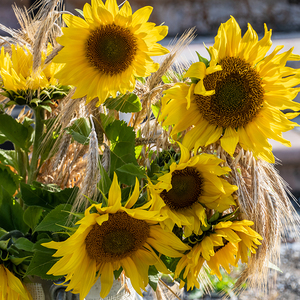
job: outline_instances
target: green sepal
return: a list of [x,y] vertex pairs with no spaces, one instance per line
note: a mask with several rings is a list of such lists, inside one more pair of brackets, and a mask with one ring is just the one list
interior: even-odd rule
[[79,9],[75,9],[75,11],[77,11],[80,15],[84,17],[84,15],[83,11]]
[[208,221],[208,223],[212,223],[217,220],[218,220],[218,219],[220,215],[220,214],[217,210]]
[[210,62],[205,58],[203,57],[196,51],[197,57],[198,55],[199,62],[202,62],[207,66],[205,67],[209,67]]
[[10,256],[10,260],[13,264],[17,266],[21,264],[27,259],[31,257],[31,256],[22,257],[18,257]]
[[7,250],[10,239],[6,240],[1,240],[0,243],[0,249],[5,250]]

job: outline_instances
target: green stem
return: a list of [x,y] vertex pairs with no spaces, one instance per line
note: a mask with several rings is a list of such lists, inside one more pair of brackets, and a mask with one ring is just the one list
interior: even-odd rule
[[[22,178],[21,182],[26,182],[27,171],[28,161],[28,153],[16,146],[15,147],[16,153],[17,153],[18,171],[19,171],[18,173]],[[24,207],[23,199],[21,197],[19,200],[21,207]]]
[[44,122],[43,124],[44,116],[44,109],[42,108],[38,107],[34,109],[35,125],[35,131],[33,147],[32,155],[29,168],[28,177],[27,183],[30,184],[35,180],[38,172],[38,163],[40,152],[41,140],[44,128]]
[[19,147],[15,146],[16,151],[17,155],[18,167],[19,174],[22,178],[21,182],[26,182],[27,170],[28,158],[28,153],[27,153]]

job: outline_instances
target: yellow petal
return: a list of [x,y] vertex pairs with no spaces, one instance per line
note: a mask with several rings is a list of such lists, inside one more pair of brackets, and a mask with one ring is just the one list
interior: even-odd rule
[[133,15],[132,18],[132,25],[133,27],[140,24],[147,22],[152,12],[153,8],[154,7],[148,6],[138,9]]
[[138,199],[140,193],[139,188],[139,182],[137,178],[136,177],[135,186],[133,192],[125,205],[126,208],[130,208],[135,204]]
[[115,17],[119,11],[119,10],[116,0],[106,0],[105,5],[106,9],[111,12],[111,14]]
[[232,156],[233,156],[234,153],[238,142],[239,140],[239,136],[236,130],[231,128],[232,127],[229,127],[225,129],[225,133],[224,135],[221,139],[221,145],[224,150]]
[[89,28],[89,26],[86,21],[79,17],[67,14],[63,14],[63,19],[66,24],[68,27],[85,28]]

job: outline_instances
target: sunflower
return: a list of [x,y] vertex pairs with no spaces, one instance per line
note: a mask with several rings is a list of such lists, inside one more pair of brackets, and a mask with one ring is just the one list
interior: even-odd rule
[[204,206],[221,212],[236,204],[231,194],[238,189],[236,186],[230,184],[219,176],[229,173],[231,168],[219,166],[222,160],[211,154],[203,154],[190,157],[190,151],[178,142],[181,150],[181,157],[179,163],[173,162],[170,166],[170,171],[158,178],[158,183],[154,185],[149,181],[149,190],[153,203],[151,210],[160,211],[160,214],[166,219],[161,222],[162,227],[171,231],[175,224],[180,227],[185,225],[184,232],[188,236],[193,232],[197,234],[202,234],[201,225],[206,225],[206,215]]
[[100,296],[104,299],[112,287],[114,276],[114,271],[123,268],[127,277],[131,279],[132,285],[141,296],[141,288],[145,289],[148,283],[148,269],[150,265],[155,265],[157,269],[164,272],[168,271],[154,250],[170,257],[181,257],[183,252],[190,248],[172,233],[164,232],[158,222],[157,212],[144,210],[149,206],[149,202],[142,207],[133,208],[139,196],[139,184],[137,180],[132,194],[124,206],[121,205],[121,190],[115,173],[109,193],[107,207],[102,204],[93,205],[87,209],[83,218],[78,222],[79,226],[76,232],[64,242],[51,242],[43,244],[47,248],[57,249],[54,257],[61,257],[47,273],[57,275],[64,275],[68,286],[66,290],[71,290],[75,293],[80,293],[81,300],[85,297],[99,276],[101,281],[101,289]]
[[95,97],[99,98],[98,106],[102,103],[111,95],[115,98],[117,92],[125,93],[134,89],[135,85],[135,77],[146,77],[157,70],[159,65],[153,62],[150,56],[164,55],[170,51],[156,43],[166,36],[168,30],[167,26],[157,26],[153,23],[147,22],[152,11],[152,7],[148,6],[137,10],[134,14],[127,0],[119,10],[116,0],[107,0],[104,5],[101,0],[92,0],[91,4],[85,3],[83,10],[84,19],[70,15],[63,15],[64,20],[68,27],[63,29],[63,36],[56,39],[64,47],[53,61],[64,64],[64,68],[55,75],[62,83],[76,86],[76,91],[73,98],[87,96],[87,103]]
[[212,230],[208,231],[201,237],[199,237],[200,242],[196,243],[190,251],[181,258],[177,265],[175,272],[175,278],[179,277],[181,273],[186,280],[188,290],[193,288],[195,285],[199,289],[199,282],[196,280],[205,260],[211,270],[211,274],[216,276],[222,281],[222,276],[220,272],[220,265],[224,268],[229,275],[231,271],[230,265],[237,267],[237,264],[240,259],[244,263],[248,263],[249,251],[252,253],[256,253],[255,248],[262,243],[258,242],[263,238],[256,232],[249,227],[253,225],[253,222],[248,220],[243,220],[241,221],[234,221],[220,222],[214,226]]
[[173,135],[188,128],[193,127],[184,137],[183,144],[189,149],[197,149],[202,146],[206,146],[219,140],[223,149],[232,156],[238,143],[245,150],[252,151],[255,157],[274,163],[274,158],[271,146],[267,139],[273,139],[287,146],[291,146],[290,142],[282,137],[282,133],[299,125],[289,120],[295,117],[298,113],[284,113],[280,110],[287,109],[296,111],[300,110],[300,104],[293,101],[300,89],[294,87],[300,84],[299,71],[286,66],[287,60],[299,60],[300,56],[292,54],[292,49],[283,53],[278,53],[284,46],[277,46],[271,54],[266,55],[271,46],[271,32],[265,25],[265,36],[259,41],[256,33],[249,24],[246,34],[241,38],[241,29],[232,16],[226,23],[221,24],[213,46],[209,48],[211,59],[209,66],[202,62],[197,62],[191,65],[184,77],[192,78],[192,85],[181,83],[168,90],[162,100],[162,114],[159,120],[164,121],[164,125],[175,125],[172,132]]
[[0,299],[6,300],[32,300],[32,298],[30,294],[26,289],[21,281],[2,264],[0,264]]
[[54,78],[54,73],[58,71],[60,67],[60,65],[52,63],[44,65],[45,57],[52,52],[52,48],[51,44],[48,44],[47,53],[41,52],[42,60],[42,64],[36,72],[33,72],[33,57],[31,52],[29,48],[25,46],[21,47],[19,44],[15,45],[11,45],[11,56],[7,51],[6,53],[4,47],[1,48],[0,61],[0,73],[2,81],[2,88],[8,91],[12,91],[16,92],[42,89],[48,87],[49,85],[53,85],[57,84],[57,79]]

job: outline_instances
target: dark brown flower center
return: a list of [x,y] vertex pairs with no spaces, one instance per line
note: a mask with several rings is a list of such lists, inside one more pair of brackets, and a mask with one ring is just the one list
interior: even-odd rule
[[263,101],[264,91],[261,84],[261,80],[257,71],[249,64],[242,59],[235,57],[228,57],[219,62],[223,70],[207,75],[204,79],[204,85],[207,90],[215,90],[215,94],[211,96],[204,96],[195,94],[195,100],[200,111],[204,118],[211,124],[225,128],[229,127],[236,128],[244,126],[251,122],[261,109]]
[[88,254],[90,258],[96,260],[97,263],[113,262],[132,255],[137,250],[143,247],[144,244],[150,233],[150,229],[148,223],[143,220],[134,219],[124,212],[118,212],[114,214],[109,214],[109,219],[100,225],[96,223],[88,234],[85,240],[86,248]]
[[91,65],[100,72],[111,76],[122,73],[130,66],[136,55],[137,49],[137,39],[129,29],[113,24],[103,25],[92,31],[86,42],[86,57]]
[[182,170],[177,170],[172,173],[172,177],[171,181],[172,187],[169,191],[163,190],[160,194],[161,198],[162,198],[166,205],[175,210],[179,210],[191,207],[195,203],[198,201],[203,191],[202,189],[203,185],[203,179],[200,173],[196,168],[188,167]]

